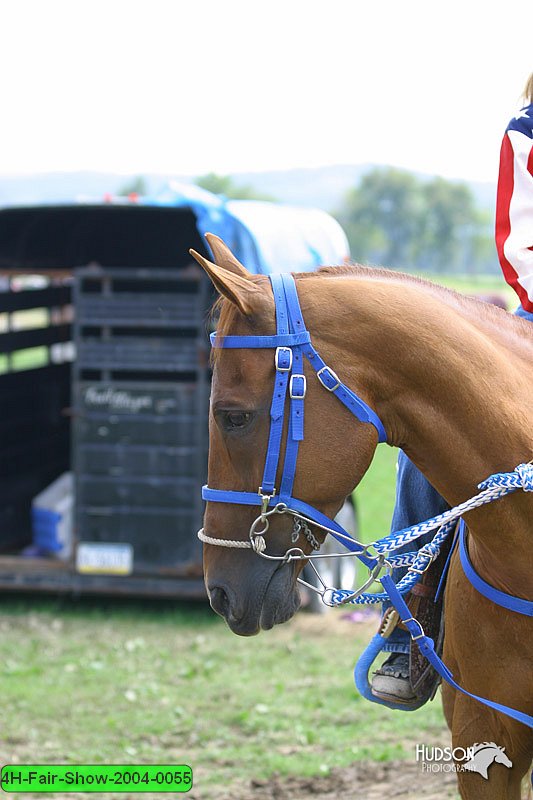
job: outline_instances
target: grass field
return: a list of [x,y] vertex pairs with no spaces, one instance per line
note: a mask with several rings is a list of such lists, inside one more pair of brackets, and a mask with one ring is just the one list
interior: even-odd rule
[[0,621],[2,652],[0,675],[3,708],[0,747],[1,763],[189,763],[195,774],[194,798],[219,798],[220,788],[250,777],[264,779],[271,775],[321,775],[357,760],[414,759],[414,742],[441,743],[446,740],[439,701],[417,712],[415,729],[411,715],[388,711],[363,701],[356,693],[351,676],[354,661],[374,629],[377,619],[356,622],[341,611],[320,617],[302,614],[288,624],[251,639],[235,637],[207,607],[200,604],[74,602],[3,597]]
[[[221,787],[276,775],[323,776],[358,761],[414,760],[414,747],[417,742],[445,743],[447,738],[439,701],[417,712],[415,731],[410,716],[369,704],[358,696],[352,678],[353,663],[376,629],[377,612],[337,610],[320,617],[300,613],[294,621],[252,639],[237,638],[206,605],[192,604],[51,600],[5,596],[1,597],[0,632],[1,641],[0,680],[4,710],[0,739],[1,763],[190,763],[195,775],[194,797],[219,799]],[[362,537],[368,541],[388,531],[394,495],[396,450],[382,445],[356,494]]]
[[383,443],[376,450],[371,466],[357,489],[355,493],[361,539],[366,542],[372,541],[385,535],[389,532],[391,519],[395,496],[396,466],[398,454],[398,450]]
[[[416,725],[411,714],[390,711],[362,700],[353,684],[352,670],[358,656],[376,630],[376,611],[341,609],[319,616],[300,613],[293,621],[251,639],[236,637],[206,605],[192,604],[51,600],[2,596],[0,619],[0,682],[4,712],[0,734],[1,763],[112,763],[149,764],[189,763],[193,768],[196,783],[190,797],[209,800],[249,797],[237,793],[252,780],[269,784],[274,774],[281,785],[292,776],[333,776],[355,764],[401,763],[415,770],[414,750],[416,743],[448,744],[448,736],[438,699],[416,713]],[[394,498],[396,450],[382,444],[356,494],[362,539],[369,541],[388,531]]]

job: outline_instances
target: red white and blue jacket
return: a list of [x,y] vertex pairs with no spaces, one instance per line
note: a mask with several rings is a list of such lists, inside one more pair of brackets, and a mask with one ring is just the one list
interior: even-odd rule
[[527,106],[509,123],[503,139],[501,149],[497,196],[495,234],[498,256],[506,280],[518,294],[522,307],[529,315],[533,313],[533,104]]

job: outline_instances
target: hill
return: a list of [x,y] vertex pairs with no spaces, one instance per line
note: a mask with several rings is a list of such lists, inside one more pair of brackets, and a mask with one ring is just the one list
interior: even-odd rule
[[[363,173],[377,165],[373,164],[356,165],[352,164],[262,172],[233,173],[231,177],[236,184],[248,185],[285,203],[320,208],[330,212],[339,208],[347,191],[358,183]],[[79,197],[103,198],[106,193],[115,193],[133,177],[110,173],[88,172],[53,172],[31,175],[18,175],[0,176],[0,205],[34,204],[70,202]],[[481,208],[494,212],[495,185],[491,183],[467,182],[474,194],[477,202]],[[155,192],[170,179],[186,183],[194,182],[194,178],[190,176],[152,174],[144,176],[150,193]]]

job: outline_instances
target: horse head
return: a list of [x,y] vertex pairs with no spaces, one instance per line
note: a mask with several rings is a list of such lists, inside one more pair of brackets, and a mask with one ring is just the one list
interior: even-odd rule
[[512,767],[512,762],[508,757],[505,752],[505,747],[498,747],[497,752],[494,759],[495,763],[498,763],[510,768]]
[[[208,485],[217,489],[257,494],[261,486],[269,440],[274,387],[277,377],[274,348],[248,349],[244,346],[237,349],[215,349],[209,420]],[[304,561],[281,562],[260,558],[248,545],[251,526],[258,517],[259,509],[234,502],[207,502],[203,531],[213,540],[228,540],[243,544],[242,548],[204,544],[204,576],[212,608],[224,617],[232,630],[240,635],[252,635],[289,619],[299,609],[300,599],[296,581]],[[319,382],[306,366],[304,440],[299,448],[292,495],[314,507],[332,519],[370,464],[377,442],[375,428],[357,421]],[[267,277],[251,275],[221,240],[208,234],[207,238],[214,254],[214,263],[192,251],[222,297],[217,336],[273,336],[276,332],[276,309],[271,283]],[[267,555],[282,555],[294,545],[296,537],[292,516],[273,514],[265,538]],[[313,336],[313,309],[327,301],[300,290],[301,280],[298,289],[306,324]],[[287,398],[280,408],[284,419],[275,485],[279,488],[289,427]],[[311,551],[310,540],[302,534],[296,544],[306,555]],[[320,343],[324,356],[329,356],[328,341]],[[317,527],[313,533],[320,542],[324,536]]]
[[492,742],[485,742],[483,743],[474,745],[470,750],[471,754],[470,760],[463,765],[463,769],[472,772],[476,772],[486,779],[488,779],[488,768],[493,763],[498,763],[512,769],[512,763],[505,752],[505,747],[501,747]]

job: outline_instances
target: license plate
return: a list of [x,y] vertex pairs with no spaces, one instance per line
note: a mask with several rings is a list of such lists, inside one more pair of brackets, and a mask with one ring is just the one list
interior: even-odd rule
[[80,543],[77,548],[76,565],[78,573],[126,575],[131,574],[133,569],[133,548],[131,544],[105,543]]

